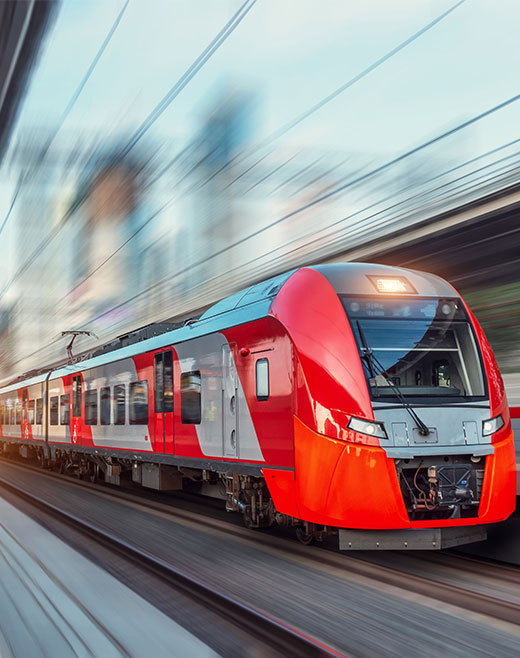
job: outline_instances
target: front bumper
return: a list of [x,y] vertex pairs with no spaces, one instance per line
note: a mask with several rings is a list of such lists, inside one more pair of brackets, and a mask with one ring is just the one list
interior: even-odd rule
[[512,433],[498,443],[493,444],[494,454],[486,456],[484,483],[477,517],[458,519],[410,521],[404,503],[397,476],[394,460],[388,457],[382,448],[351,443],[338,440],[316,433],[294,416],[295,474],[289,490],[282,495],[273,488],[273,501],[278,511],[286,513],[287,500],[291,501],[292,516],[296,510],[300,519],[312,523],[343,528],[374,529],[388,529],[442,527],[484,524],[505,520],[513,511],[516,501],[516,480],[514,446]]

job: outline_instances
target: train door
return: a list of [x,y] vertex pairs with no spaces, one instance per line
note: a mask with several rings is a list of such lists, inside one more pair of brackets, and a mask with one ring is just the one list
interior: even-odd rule
[[238,426],[237,421],[238,389],[238,377],[233,357],[233,353],[229,344],[222,345],[222,421],[223,443],[223,457],[237,457],[238,445]]
[[21,428],[21,438],[27,440],[31,438],[29,429],[28,416],[28,389],[26,388],[22,390],[22,405]]
[[173,454],[173,353],[171,349],[154,355],[154,387],[155,409],[155,451],[164,453]]
[[79,444],[81,443],[82,411],[82,376],[79,374],[72,377],[72,413],[70,421],[70,430],[72,443]]

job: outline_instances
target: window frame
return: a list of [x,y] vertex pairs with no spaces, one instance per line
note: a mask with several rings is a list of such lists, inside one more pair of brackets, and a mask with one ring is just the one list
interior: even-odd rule
[[[268,401],[270,397],[270,365],[269,360],[266,356],[256,360],[255,365],[255,387],[256,399],[261,402]],[[259,364],[267,364],[267,369],[266,371],[267,375],[266,382],[267,394],[259,395]]]
[[49,396],[49,425],[55,426],[59,426],[59,395],[54,396]]
[[[127,416],[126,407],[126,400],[127,396],[125,384],[116,384],[113,388],[113,398],[112,396],[113,403],[113,413],[112,411],[113,424],[119,426],[126,425]],[[118,390],[123,390],[123,404],[119,405]],[[123,411],[122,420],[122,423],[120,419],[119,410],[122,406]]]
[[[59,409],[59,422],[60,426],[70,426],[70,394],[60,394]],[[67,411],[68,407],[68,416],[62,412]],[[66,418],[67,422],[64,422],[64,417]]]
[[[84,423],[89,426],[93,426],[98,424],[99,407],[99,398],[97,389],[92,388],[85,390],[84,401]],[[96,408],[95,418],[88,414],[86,410],[92,408],[92,399],[95,399],[95,410]]]
[[[148,425],[150,408],[149,401],[149,389],[148,380],[145,379],[129,383],[129,391],[128,395],[129,403],[129,425]],[[133,400],[134,393],[134,389],[139,386],[145,388],[146,392],[146,415],[141,418],[137,418],[135,415],[134,398]]]
[[[181,410],[181,424],[186,425],[197,425],[201,424],[202,416],[202,379],[200,370],[192,370],[194,371],[183,372],[181,373],[180,384]],[[186,410],[187,406],[185,397],[188,390],[184,388],[183,382],[183,378],[197,376],[199,381],[198,400],[198,420],[193,420],[193,415],[188,418]]]
[[[109,386],[104,386],[99,389],[99,424],[105,426],[112,424],[112,409],[111,398],[112,400],[111,387]],[[108,422],[105,421],[103,414],[104,403],[108,403]]]
[[43,399],[41,396],[40,398],[36,398],[35,403],[35,424],[39,425],[43,425],[43,414],[44,408],[43,403]]

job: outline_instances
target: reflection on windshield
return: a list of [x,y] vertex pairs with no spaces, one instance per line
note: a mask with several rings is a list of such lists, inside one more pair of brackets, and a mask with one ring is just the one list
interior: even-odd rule
[[[413,396],[473,397],[485,395],[481,366],[471,328],[460,303],[455,300],[376,300],[352,298],[344,296],[342,301],[349,317],[361,354],[363,350],[358,327],[358,322],[367,344],[393,383],[398,386],[403,394]],[[372,394],[376,396],[396,396],[385,376],[370,371],[369,363],[363,360]]]

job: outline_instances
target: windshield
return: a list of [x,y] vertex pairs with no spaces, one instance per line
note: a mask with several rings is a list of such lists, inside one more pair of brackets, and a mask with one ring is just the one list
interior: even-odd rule
[[362,298],[339,295],[348,316],[362,357],[365,355],[364,343],[383,367],[387,376],[378,373],[370,363],[370,359],[362,359],[372,397],[397,397],[388,380],[395,384],[404,395],[412,397],[429,397],[472,398],[485,396],[481,364],[472,329],[460,299],[400,299]]

